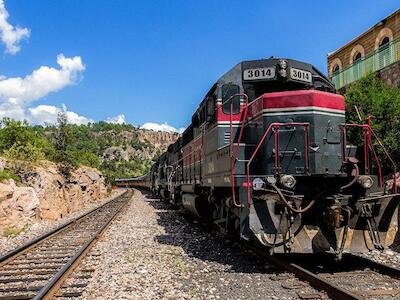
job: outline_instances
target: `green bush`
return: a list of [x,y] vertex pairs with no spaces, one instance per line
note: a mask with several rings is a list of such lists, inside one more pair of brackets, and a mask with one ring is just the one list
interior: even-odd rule
[[0,136],[0,151],[6,156],[12,159],[33,162],[44,159],[46,155],[44,151],[46,149],[48,152],[52,148],[48,140],[43,133],[35,129],[25,122],[16,121],[6,118],[5,117],[1,123]]
[[17,182],[21,182],[21,178],[17,175],[15,174],[13,170],[5,169],[1,172],[0,173],[0,181],[9,180],[7,179],[12,179]]
[[44,159],[46,157],[45,156],[42,150],[36,146],[29,143],[25,144],[25,145],[17,143],[16,143],[9,149],[4,151],[4,155],[9,158],[13,160],[20,160],[30,162],[36,162]]
[[[361,123],[356,113],[355,105],[359,108],[363,121],[370,115],[374,117],[372,121],[372,128],[396,161],[400,160],[400,88],[389,86],[384,83],[381,79],[372,74],[350,85],[345,95],[346,107],[346,121],[349,123]],[[362,143],[362,135],[360,130],[349,130],[349,137],[350,141],[360,144]],[[386,173],[391,170],[388,160],[382,160]],[[382,158],[384,156],[381,149],[378,144],[376,148]],[[373,140],[376,144],[376,139]]]

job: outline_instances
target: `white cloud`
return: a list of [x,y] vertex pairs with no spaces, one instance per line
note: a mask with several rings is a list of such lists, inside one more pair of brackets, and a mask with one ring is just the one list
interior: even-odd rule
[[55,124],[57,121],[57,115],[61,110],[55,106],[45,105],[40,105],[38,106],[33,108],[29,108],[29,114],[30,116],[29,121],[36,124],[46,125],[47,124]]
[[44,125],[55,124],[57,121],[58,114],[63,111],[66,113],[67,119],[69,123],[81,125],[79,124],[86,124],[90,122],[94,122],[94,120],[81,116],[74,112],[68,111],[65,105],[60,108],[55,106],[47,105],[40,105],[33,108],[29,108],[28,111],[29,111],[26,115],[26,119],[31,123]]
[[147,122],[141,126],[140,127],[140,128],[149,130],[158,131],[171,132],[175,132],[182,133],[185,129],[186,128],[182,128],[176,129],[176,128],[169,125],[167,123],[161,124],[151,122]]
[[20,49],[20,45],[19,44],[21,40],[29,38],[30,34],[30,30],[26,28],[21,28],[17,26],[16,27],[10,24],[7,20],[9,16],[8,12],[5,7],[4,0],[0,0],[0,39],[4,44],[6,48],[6,52],[13,55],[17,53]]
[[111,123],[118,124],[122,124],[126,123],[125,119],[125,115],[124,114],[120,114],[114,117],[110,117],[105,120],[106,122]]
[[22,105],[39,99],[47,95],[52,92],[56,92],[64,88],[77,82],[81,74],[85,69],[80,56],[76,56],[72,58],[67,58],[62,54],[57,55],[57,62],[60,67],[59,69],[53,68],[54,67],[42,66],[23,78],[20,77],[4,78],[0,80],[0,103],[7,102],[18,105]]
[[[29,108],[31,103],[44,97],[53,92],[59,91],[66,87],[74,84],[78,82],[85,68],[83,63],[81,57],[77,56],[70,58],[65,57],[62,53],[57,56],[57,61],[59,68],[55,68],[46,66],[42,66],[25,77],[15,77],[7,78],[0,75],[0,118],[5,117],[9,117],[18,120],[26,120],[41,124],[53,119],[57,114],[56,110],[62,109],[53,106],[41,105],[35,108]],[[68,117],[72,122],[79,123],[85,123],[89,119],[80,116],[73,112],[67,112]],[[43,117],[45,121],[40,121],[39,116]]]
[[81,124],[94,123],[95,121],[91,119],[87,118],[83,116],[81,116],[74,112],[70,111],[66,111],[67,118],[70,123],[77,124]]

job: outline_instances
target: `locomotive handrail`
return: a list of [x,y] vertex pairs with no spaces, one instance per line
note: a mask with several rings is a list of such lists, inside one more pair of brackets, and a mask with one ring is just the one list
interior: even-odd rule
[[[231,177],[232,197],[232,201],[235,207],[239,208],[244,206],[237,203],[236,200],[234,171],[235,169],[235,165],[238,160],[237,158],[238,156],[240,145],[245,124],[248,118],[248,111],[250,106],[258,102],[254,100],[253,102],[249,103],[248,96],[244,93],[233,94],[225,103],[221,104],[224,105],[230,101],[230,146],[231,168]],[[241,97],[242,95],[245,99],[245,103],[244,108],[241,115],[241,126],[235,151],[233,154],[233,122],[232,118],[233,114],[233,99],[236,97]]]
[[250,186],[251,188],[250,175],[250,166],[266,138],[269,132],[273,129],[274,131],[275,155],[275,169],[276,175],[279,175],[279,128],[282,126],[293,126],[304,127],[305,157],[305,172],[308,173],[309,167],[309,132],[308,134],[310,123],[300,122],[296,122],[280,123],[274,122],[276,123],[271,123],[265,132],[249,160],[246,166],[246,175],[247,185],[246,183],[247,191],[247,202],[249,209],[251,204],[251,197],[250,193],[251,191]]
[[[224,105],[230,101],[230,146],[231,168],[231,178],[232,198],[232,202],[235,207],[239,208],[244,207],[236,202],[235,183],[235,175],[234,173],[236,161],[239,151],[240,144],[242,137],[245,123],[247,120],[249,103],[248,102],[248,96],[243,93],[233,94],[225,103],[221,104]],[[233,99],[236,97],[245,97],[245,106],[241,114],[241,122],[239,135],[238,140],[234,154],[233,152],[233,122],[232,118],[233,108]]]
[[371,174],[369,169],[370,163],[369,158],[368,149],[370,149],[375,161],[378,171],[379,187],[382,191],[383,185],[383,181],[382,168],[374,146],[372,142],[372,134],[374,135],[385,154],[391,163],[393,168],[393,183],[392,190],[395,194],[397,192],[396,175],[396,165],[394,161],[390,155],[373,130],[371,124],[371,117],[367,118],[368,124],[358,124],[350,123],[340,124],[341,137],[342,151],[342,162],[344,163],[346,160],[345,148],[346,128],[351,127],[362,128],[364,136],[364,171],[366,175]]
[[371,126],[370,125],[370,129],[378,143],[380,145],[384,152],[387,158],[388,158],[392,165],[393,169],[393,184],[392,189],[393,193],[397,193],[397,185],[396,178],[397,168],[395,163],[393,159],[389,153],[386,148],[381,141]]

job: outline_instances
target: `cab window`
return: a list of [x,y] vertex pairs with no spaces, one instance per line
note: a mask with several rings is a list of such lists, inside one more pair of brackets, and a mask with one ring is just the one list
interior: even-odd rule
[[209,96],[207,99],[207,120],[208,122],[212,122],[214,121],[215,109],[215,98],[213,96]]
[[226,84],[222,86],[222,106],[223,112],[226,114],[230,114],[231,102],[233,106],[232,114],[238,114],[240,110],[240,98],[239,96],[235,97],[229,101],[228,101],[233,95],[238,94],[240,93],[240,89],[238,85],[230,84]]

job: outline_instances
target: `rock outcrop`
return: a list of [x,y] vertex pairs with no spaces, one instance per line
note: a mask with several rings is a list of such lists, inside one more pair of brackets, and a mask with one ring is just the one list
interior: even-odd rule
[[149,130],[139,129],[138,128],[137,133],[138,137],[140,141],[144,142],[146,141],[153,145],[155,148],[160,150],[163,152],[167,149],[170,144],[175,142],[179,136],[179,134],[174,132],[165,132]]
[[[179,133],[155,131],[136,128],[131,131],[123,131],[118,133],[111,131],[96,133],[95,138],[102,136],[107,136],[111,138],[115,141],[119,141],[119,144],[106,148],[103,152],[102,159],[103,161],[118,160],[130,161],[131,160],[147,160],[152,159],[159,153],[166,151],[169,145],[173,143],[179,138]],[[136,146],[140,145],[140,148],[134,148],[129,143],[136,139],[138,142]]]
[[18,171],[22,181],[17,183],[12,179],[7,179],[0,183],[0,233],[8,228],[22,229],[28,224],[40,219],[49,220],[56,220],[61,218],[72,212],[79,210],[87,203],[97,201],[107,196],[107,189],[105,181],[102,175],[95,169],[87,167],[82,167],[72,172],[68,179],[61,175],[56,165],[51,163],[46,163],[46,166],[31,167],[28,171]]

